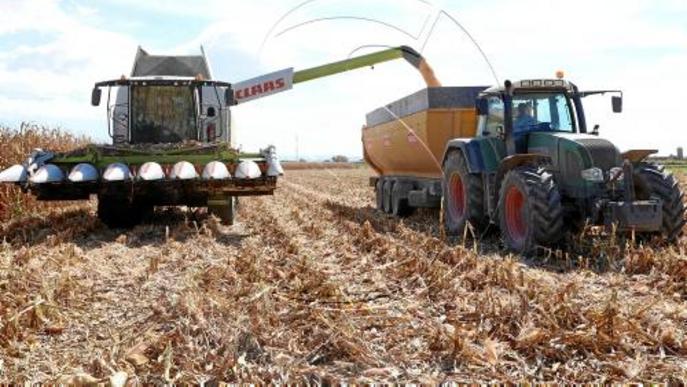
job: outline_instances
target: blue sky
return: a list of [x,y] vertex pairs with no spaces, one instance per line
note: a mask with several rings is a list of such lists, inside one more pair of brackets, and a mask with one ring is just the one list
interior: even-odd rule
[[[609,98],[599,97],[587,101],[588,122],[601,124],[601,134],[617,143],[621,148],[659,148],[663,154],[671,153],[678,144],[687,147],[687,129],[677,113],[683,111],[682,96],[687,84],[687,2],[674,0],[652,1],[599,1],[583,0],[572,2],[534,0],[434,1],[429,6],[425,0],[322,0],[309,2],[278,24],[261,52],[259,47],[269,30],[282,15],[303,1],[281,0],[183,2],[179,1],[107,1],[49,0],[20,1],[0,0],[0,123],[16,126],[20,121],[34,121],[62,127],[79,134],[87,134],[99,141],[108,141],[104,108],[92,108],[88,102],[93,82],[129,73],[137,44],[154,53],[198,53],[200,44],[205,47],[217,79],[235,81],[287,67],[303,68],[344,58],[355,48],[366,44],[423,46],[428,29],[417,39],[408,36],[421,32],[426,20],[433,21],[438,11],[446,10],[464,24],[487,53],[501,80],[550,77],[560,68],[583,89],[622,88],[625,93],[625,113],[611,115]],[[366,112],[422,88],[422,81],[405,63],[397,62],[296,86],[293,91],[237,107],[234,112],[238,143],[248,150],[275,144],[284,157],[294,156],[298,136],[300,156],[314,158],[343,154],[358,158],[361,154],[360,131]],[[445,85],[489,85],[495,82],[475,48],[456,26],[442,17],[427,42],[424,53]],[[372,18],[395,25],[405,33],[376,24],[352,20],[340,20],[310,24],[278,36],[278,32],[313,18],[349,16]]]

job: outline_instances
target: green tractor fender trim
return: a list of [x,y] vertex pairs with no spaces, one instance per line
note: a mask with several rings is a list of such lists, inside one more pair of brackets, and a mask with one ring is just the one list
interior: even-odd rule
[[476,138],[460,138],[451,140],[447,143],[442,160],[442,165],[446,160],[449,153],[455,150],[460,150],[466,159],[469,173],[496,172],[500,165],[501,160],[505,157],[505,144],[503,140],[497,138],[487,137],[478,137]]

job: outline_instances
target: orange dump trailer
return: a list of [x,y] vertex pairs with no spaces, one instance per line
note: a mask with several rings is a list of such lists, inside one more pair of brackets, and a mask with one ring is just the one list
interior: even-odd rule
[[[365,161],[380,175],[370,180],[371,184],[376,187],[378,208],[394,213],[408,211],[418,207],[438,207],[441,197],[442,159],[447,142],[451,139],[458,138],[474,137],[477,127],[475,102],[479,93],[487,88],[485,85],[475,87],[433,87],[424,89],[371,112],[366,117],[367,122],[362,132],[362,137]],[[383,193],[393,189],[393,194],[402,200],[390,200],[391,196]],[[401,203],[402,208],[392,208],[395,203]]]

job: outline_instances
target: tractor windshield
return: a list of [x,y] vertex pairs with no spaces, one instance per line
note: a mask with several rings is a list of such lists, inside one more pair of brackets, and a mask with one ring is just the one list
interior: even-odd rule
[[568,97],[563,93],[548,92],[546,93],[529,93],[515,94],[513,97],[513,130],[515,134],[533,131],[550,131],[573,132],[575,131],[574,121]]
[[194,87],[164,86],[148,86],[132,86],[131,105],[132,122],[131,143],[174,143],[197,139],[197,128]]

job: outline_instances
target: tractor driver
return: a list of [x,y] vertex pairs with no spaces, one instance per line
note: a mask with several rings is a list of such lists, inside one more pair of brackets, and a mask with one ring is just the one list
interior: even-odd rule
[[534,126],[538,124],[538,122],[533,116],[533,111],[532,106],[528,103],[520,103],[517,107],[517,115],[515,121],[513,125],[514,133],[519,133],[526,132]]

